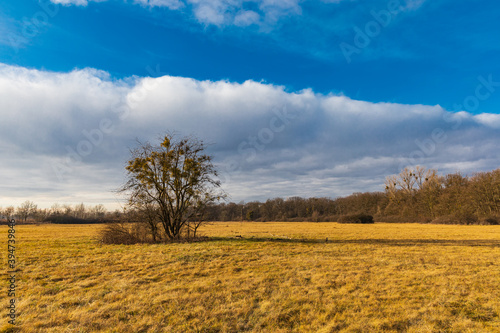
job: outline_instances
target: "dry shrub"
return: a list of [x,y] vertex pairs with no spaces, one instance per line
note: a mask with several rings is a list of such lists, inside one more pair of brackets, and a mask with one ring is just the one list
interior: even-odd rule
[[394,215],[390,215],[386,216],[382,215],[376,215],[374,219],[378,222],[391,223],[429,223],[433,220],[427,217],[413,217]]
[[434,219],[431,223],[436,224],[446,224],[467,225],[475,225],[479,224],[479,221],[477,216],[473,214],[454,214],[456,215],[452,215],[442,216]]
[[431,221],[432,224],[458,224],[456,219],[455,217],[451,215],[446,215],[448,216],[441,216],[436,218]]
[[313,213],[313,216],[308,218],[304,218],[303,221],[306,222],[336,222],[339,220],[340,216],[341,215],[314,215]]
[[107,224],[105,228],[100,231],[100,239],[102,243],[107,244],[124,244],[126,245],[140,243],[141,241],[137,232],[137,223],[126,223],[119,222]]
[[198,242],[207,240],[207,237],[195,235],[193,229],[195,225],[191,225],[191,228],[188,233],[189,228],[187,225],[182,228],[177,239],[167,239],[160,231],[156,236],[156,240],[153,240],[150,225],[144,222],[114,222],[106,225],[99,233],[99,241],[104,244],[122,244],[126,245],[142,243],[163,243],[176,242],[174,243],[183,242]]
[[341,216],[338,222],[341,223],[354,223],[367,224],[374,223],[374,221],[373,216],[365,214],[352,214],[350,215],[345,215]]
[[500,216],[489,216],[491,217],[484,218],[479,221],[479,224],[482,225],[500,225]]

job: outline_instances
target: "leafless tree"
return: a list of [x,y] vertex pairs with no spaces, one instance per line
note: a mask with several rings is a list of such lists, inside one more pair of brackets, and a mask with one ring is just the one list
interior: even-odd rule
[[226,196],[220,189],[220,182],[216,180],[217,172],[212,163],[212,157],[204,153],[206,147],[202,141],[192,137],[178,138],[172,134],[166,134],[159,145],[139,142],[139,146],[131,152],[131,157],[126,168],[128,172],[128,180],[119,191],[127,194],[129,207],[142,213],[150,227],[153,239],[157,239],[159,232],[158,224],[160,225],[163,236],[168,239],[178,239],[189,221],[193,221],[201,213],[207,204],[220,200]]
[[37,209],[37,205],[31,201],[26,200],[28,201],[23,202],[17,209],[17,214],[20,216],[21,220],[25,221],[26,222],[28,217],[35,213]]

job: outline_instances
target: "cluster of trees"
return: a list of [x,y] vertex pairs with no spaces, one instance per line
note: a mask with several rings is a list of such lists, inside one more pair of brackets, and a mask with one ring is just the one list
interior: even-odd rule
[[400,174],[387,177],[385,191],[377,192],[355,193],[349,196],[335,199],[323,198],[306,198],[295,197],[284,199],[280,198],[270,199],[265,202],[233,203],[214,205],[209,207],[206,218],[215,221],[338,221],[344,216],[360,214],[373,215],[376,221],[397,222],[410,222],[464,224],[500,224],[500,169],[489,172],[483,172],[468,176],[457,173],[439,176],[436,170],[418,166],[414,168],[406,168]]
[[25,201],[19,207],[10,206],[2,209],[0,206],[0,216],[2,216],[6,219],[11,218],[15,218],[22,222],[30,222],[28,221],[39,222],[66,223],[83,223],[107,221],[112,217],[118,214],[117,212],[109,213],[104,206],[105,205],[100,204],[93,206],[84,205],[83,203],[73,206],[69,204],[54,204],[51,208],[45,209],[38,208],[38,205],[31,201]]
[[386,194],[382,192],[368,192],[366,193],[355,193],[349,196],[335,199],[325,198],[309,198],[293,197],[285,199],[281,198],[268,199],[266,202],[230,203],[223,203],[207,207],[205,217],[207,220],[214,221],[309,221],[320,222],[337,221],[341,216],[353,214],[363,214],[375,215],[381,212],[387,206],[388,200]]
[[406,168],[398,175],[388,177],[386,181],[386,192],[388,203],[384,210],[384,215],[393,215],[405,218],[415,218],[425,221],[432,221],[439,223],[477,224],[476,223],[494,224],[498,223],[500,214],[500,168],[489,172],[480,172],[468,177],[457,173],[439,176],[435,170],[417,167],[413,169]]

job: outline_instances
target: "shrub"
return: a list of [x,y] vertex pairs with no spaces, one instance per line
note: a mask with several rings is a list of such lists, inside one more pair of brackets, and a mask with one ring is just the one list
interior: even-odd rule
[[456,215],[457,221],[458,219],[459,224],[467,225],[471,225],[478,224],[478,220],[479,220],[477,216],[473,214],[458,214],[460,215]]
[[454,216],[448,215],[446,216],[441,216],[436,218],[431,221],[432,224],[458,224],[456,219]]
[[55,224],[88,224],[105,223],[106,221],[102,219],[84,219],[71,216],[67,215],[51,215],[44,219],[43,221]]
[[335,222],[339,221],[340,217],[340,215],[328,215],[323,218],[322,217],[324,223],[325,222]]
[[454,214],[456,215],[452,215],[442,216],[434,219],[431,223],[436,224],[447,224],[468,225],[472,225],[479,224],[477,216],[472,214]]
[[136,228],[133,224],[117,223],[110,223],[104,228],[100,231],[100,239],[102,243],[107,244],[124,244],[126,245],[139,243],[140,239],[136,235]]
[[500,216],[491,216],[480,220],[479,224],[482,225],[500,225]]
[[341,223],[356,223],[365,224],[374,223],[374,221],[373,216],[365,214],[353,214],[351,215],[345,215],[341,216],[338,222]]
[[380,215],[376,215],[374,219],[378,222],[391,223],[421,223],[426,224],[424,223],[429,223],[433,220],[427,217],[408,217],[396,215],[390,215],[386,216]]

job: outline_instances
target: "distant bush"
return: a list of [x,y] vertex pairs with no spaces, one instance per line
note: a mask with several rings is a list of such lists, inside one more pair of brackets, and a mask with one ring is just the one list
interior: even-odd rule
[[354,223],[367,224],[374,223],[374,221],[373,216],[365,214],[353,214],[351,215],[344,215],[339,218],[338,222],[341,223]]
[[449,216],[441,216],[436,218],[431,221],[432,224],[458,224],[457,221],[457,219],[453,216],[447,215]]
[[66,215],[51,215],[43,220],[43,222],[47,222],[55,224],[90,224],[105,223],[108,222],[102,219],[84,219]]
[[427,217],[407,217],[396,215],[385,216],[383,215],[376,215],[375,218],[376,222],[395,223],[429,223],[433,220]]
[[287,218],[283,220],[286,222],[303,222],[307,221],[307,218],[303,217],[296,217],[292,218]]
[[500,216],[492,216],[480,220],[479,223],[481,225],[500,225]]
[[341,216],[342,215],[329,215],[325,220],[325,222],[335,222],[339,221],[339,220]]
[[442,216],[434,219],[431,223],[434,224],[446,224],[467,225],[475,225],[480,224],[477,216],[472,214],[455,214],[457,215],[452,215]]

